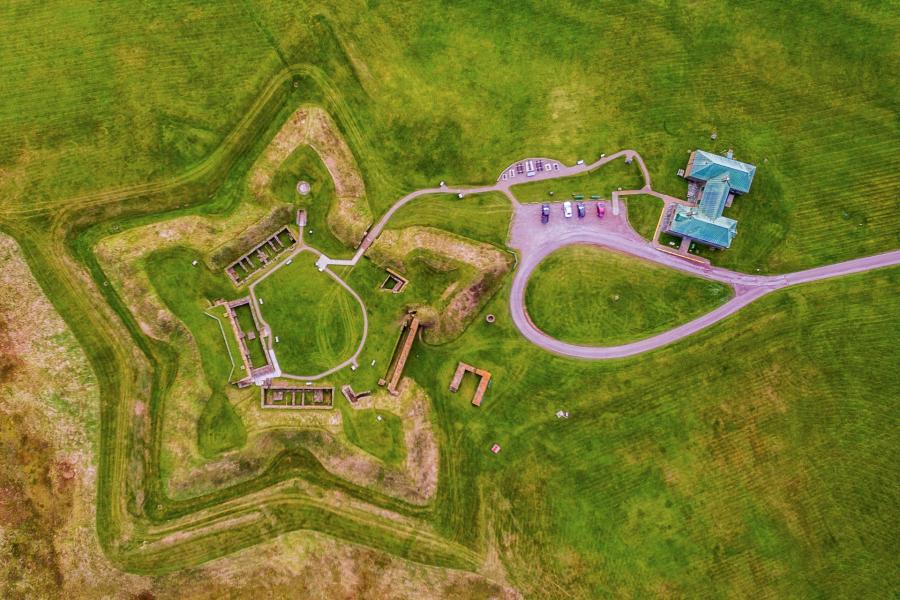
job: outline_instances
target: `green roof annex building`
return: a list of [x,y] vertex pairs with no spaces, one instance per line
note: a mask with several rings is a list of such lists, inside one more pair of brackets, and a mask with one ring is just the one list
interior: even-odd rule
[[737,222],[722,215],[725,207],[730,205],[734,195],[748,193],[756,170],[755,166],[735,160],[731,157],[731,150],[726,157],[699,150],[692,152],[684,174],[685,178],[702,186],[699,203],[695,206],[676,205],[665,232],[718,248],[729,248],[736,233]]

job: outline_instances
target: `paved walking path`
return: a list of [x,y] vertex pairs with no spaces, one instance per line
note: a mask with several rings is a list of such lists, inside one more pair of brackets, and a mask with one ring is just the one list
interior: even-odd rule
[[[491,192],[502,192],[511,202],[514,212],[508,245],[520,252],[520,260],[514,276],[510,298],[510,310],[514,324],[526,339],[553,353],[583,359],[611,359],[627,357],[667,345],[699,331],[735,313],[751,302],[773,291],[794,285],[900,264],[900,250],[784,275],[768,276],[751,275],[711,266],[662,251],[659,246],[645,240],[632,229],[627,220],[627,211],[621,210],[617,197],[633,194],[649,194],[660,198],[667,205],[686,201],[653,191],[649,172],[641,156],[635,150],[627,149],[601,158],[593,163],[568,166],[551,159],[528,159],[516,162],[504,169],[494,185],[474,187],[442,186],[414,191],[397,201],[366,234],[351,259],[333,259],[300,241],[290,257],[304,251],[311,251],[319,255],[317,267],[334,278],[355,297],[364,314],[364,332],[356,353],[345,362],[319,375],[301,378],[311,380],[324,377],[350,364],[355,364],[367,338],[366,308],[362,300],[329,266],[353,266],[359,261],[396,212],[411,201],[429,194],[475,194]],[[624,345],[604,347],[574,345],[558,340],[539,330],[530,320],[525,305],[524,293],[529,278],[541,260],[554,251],[571,244],[593,244],[704,278],[726,283],[734,289],[735,295],[730,301],[703,316],[655,336]],[[609,162],[623,157],[635,161],[644,179],[644,186],[637,190],[623,190],[614,193],[612,209],[603,220],[590,213],[583,219],[563,217],[559,203],[555,203],[550,223],[544,226],[540,220],[540,203],[520,204],[509,188],[518,184],[577,175],[594,170]],[[519,173],[515,166],[528,161],[542,161],[545,170]],[[251,295],[255,286],[286,262],[282,262],[251,285]]]
[[[650,188],[650,176],[640,155],[635,150],[623,150],[608,156],[602,157],[593,163],[570,166],[563,165],[557,161],[542,159],[546,162],[558,165],[558,168],[535,173],[532,177],[523,174],[503,179],[503,174],[494,185],[473,187],[443,186],[417,190],[403,197],[392,206],[367,233],[351,259],[331,259],[323,254],[317,264],[321,270],[330,265],[352,266],[357,263],[380,234],[394,214],[405,205],[419,197],[431,194],[477,194],[491,192],[500,192],[507,196],[516,209],[521,205],[509,189],[514,185],[549,179],[563,178],[588,172],[620,157],[631,158],[637,162],[645,181],[644,191],[653,192]],[[514,171],[515,163],[503,171]]]

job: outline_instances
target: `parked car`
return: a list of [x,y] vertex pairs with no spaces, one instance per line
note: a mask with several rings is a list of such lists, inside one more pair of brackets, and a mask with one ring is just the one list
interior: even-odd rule
[[573,214],[572,207],[572,203],[569,201],[565,201],[563,205],[563,209],[564,215],[567,218],[571,218]]
[[605,213],[605,203],[603,202],[598,202],[597,205],[597,213],[598,217],[602,219],[604,217]]
[[577,205],[577,210],[578,218],[584,218],[586,213],[585,204],[582,202],[578,202]]
[[546,224],[549,222],[550,214],[550,205],[544,202],[541,209],[541,220],[542,224]]

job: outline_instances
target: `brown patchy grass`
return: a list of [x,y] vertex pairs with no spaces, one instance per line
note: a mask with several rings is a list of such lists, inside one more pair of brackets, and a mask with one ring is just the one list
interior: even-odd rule
[[[402,466],[396,467],[384,464],[354,446],[343,441],[343,436],[323,433],[307,446],[329,471],[357,484],[379,490],[386,494],[416,504],[427,504],[433,497],[437,487],[439,456],[436,438],[432,429],[429,415],[430,407],[427,394],[412,379],[404,378],[400,386],[400,395],[395,397],[381,389],[350,407],[355,410],[375,409],[395,414],[402,418],[406,451],[406,460]],[[341,412],[333,411],[339,419]]]
[[431,266],[439,270],[450,270],[462,265],[463,278],[441,292],[439,302],[446,302],[441,306],[415,307],[425,315],[434,315],[434,320],[424,334],[431,343],[441,343],[458,337],[497,290],[512,266],[511,256],[490,244],[476,241],[434,228],[413,226],[398,230],[384,230],[368,251],[369,257],[378,264],[391,266],[403,270],[409,261],[415,259],[428,261]]
[[14,240],[0,234],[0,289],[17,291],[13,294],[0,294],[0,342],[3,354],[14,367],[6,370],[0,390],[0,597],[54,598],[88,568],[99,580],[131,578],[117,573],[102,554],[94,530],[95,459],[93,445],[99,421],[98,388],[86,359],[71,333],[34,280]]
[[374,220],[366,198],[364,184],[350,149],[337,131],[337,127],[325,111],[319,111],[310,127],[309,138],[310,145],[320,156],[334,182],[337,199],[329,211],[327,218],[328,225],[337,238],[350,246],[357,247]]
[[[125,574],[109,563],[98,544],[95,528],[96,458],[93,445],[99,410],[97,386],[80,347],[33,279],[13,240],[0,234],[0,289],[16,289],[16,295],[0,294],[0,340],[4,356],[15,356],[15,367],[6,371],[6,379],[0,387],[0,598],[256,598],[260,597],[373,598],[515,598],[515,592],[481,575],[419,565],[309,531],[296,531],[187,571],[154,577]],[[170,222],[165,234],[158,238],[177,243]]]
[[408,394],[412,396],[404,416],[404,438],[407,449],[406,460],[407,471],[415,489],[422,498],[429,499],[433,497],[437,488],[439,468],[439,452],[437,442],[430,422],[430,404],[426,392],[417,386],[413,387],[414,381],[408,378],[402,385],[404,395]]
[[326,111],[317,106],[302,106],[285,123],[253,167],[250,178],[250,191],[259,199],[268,198],[270,186],[275,173],[284,161],[300,146],[309,145],[319,156],[332,177],[335,186],[336,202],[331,206],[327,215],[327,223],[333,234],[342,242],[352,247],[358,246],[373,219],[366,197],[365,186],[352,152],[339,132],[337,126]]
[[407,562],[367,548],[341,543],[328,536],[313,531],[298,531],[283,535],[270,542],[249,548],[190,573],[167,578],[160,585],[149,588],[160,599],[186,597],[202,599],[211,598],[361,598],[382,599],[395,598],[438,599],[449,598],[510,599],[518,597],[515,592],[480,575],[458,571],[433,568]]
[[[190,333],[162,303],[141,266],[141,259],[156,250],[182,245],[189,245],[208,255],[223,240],[238,236],[259,221],[263,210],[243,203],[236,213],[225,219],[189,216],[132,229],[102,240],[95,249],[104,270],[145,332],[152,337],[175,344],[180,348],[182,359],[165,403],[163,417],[166,427],[163,435],[162,456],[168,491],[175,499],[212,491],[223,485],[246,479],[264,467],[267,459],[285,447],[285,436],[300,429],[321,431],[319,443],[304,443],[332,472],[358,484],[375,487],[387,494],[418,503],[428,502],[436,485],[436,475],[428,475],[428,460],[414,453],[416,471],[387,467],[343,439],[343,430],[339,411],[285,411],[260,409],[258,391],[228,388],[226,392],[245,424],[248,434],[246,448],[209,460],[201,455],[196,443],[196,424],[202,410],[202,401],[210,392],[202,372],[199,351]],[[416,428],[415,448],[423,457],[432,452],[426,440],[433,437],[430,427],[404,419],[404,428]],[[403,416],[406,404],[388,410]]]

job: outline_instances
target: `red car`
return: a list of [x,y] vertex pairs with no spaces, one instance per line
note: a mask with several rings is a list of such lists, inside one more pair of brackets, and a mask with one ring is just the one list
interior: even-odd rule
[[598,217],[602,219],[604,217],[605,213],[605,203],[603,202],[598,202],[597,205],[597,213]]

